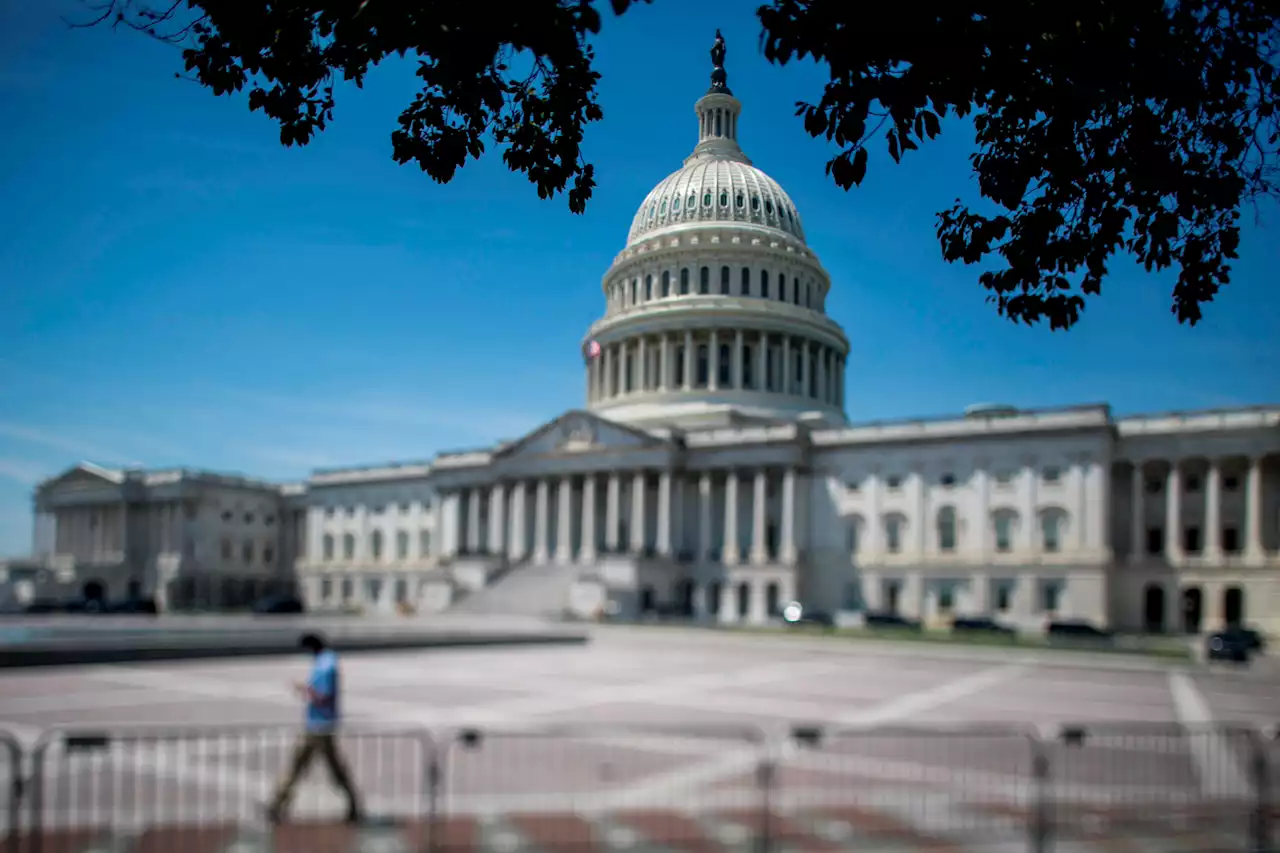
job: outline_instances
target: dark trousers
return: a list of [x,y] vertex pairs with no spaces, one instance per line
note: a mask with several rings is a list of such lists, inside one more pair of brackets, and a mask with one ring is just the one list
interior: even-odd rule
[[272,805],[272,810],[278,814],[286,809],[298,782],[315,759],[319,758],[326,767],[334,783],[347,796],[349,816],[356,816],[359,812],[358,797],[347,766],[338,748],[335,735],[331,733],[316,733],[308,732],[301,736],[294,748],[289,766],[278,787]]

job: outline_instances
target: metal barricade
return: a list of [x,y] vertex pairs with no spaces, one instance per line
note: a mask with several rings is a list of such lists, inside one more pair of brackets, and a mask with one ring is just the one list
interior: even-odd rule
[[777,767],[773,795],[776,806],[784,817],[775,823],[775,839],[790,848],[820,850],[841,847],[847,849],[968,849],[1029,844],[1035,825],[1035,811],[1039,789],[1035,733],[1011,727],[972,727],[945,729],[918,727],[854,728],[796,727]]
[[377,819],[372,829],[346,827],[347,803],[328,765],[323,741],[312,741],[310,764],[302,772],[286,810],[287,822],[273,828],[266,814],[280,783],[297,761],[305,736],[295,727],[176,728],[165,730],[113,730],[63,729],[46,732],[32,752],[33,774],[29,794],[30,853],[69,853],[111,845],[137,843],[137,849],[213,853],[243,842],[253,849],[273,833],[276,845],[316,853],[347,852],[357,840],[352,834],[385,833],[401,835],[413,850],[425,845],[430,818],[434,748],[427,734],[419,732],[347,727],[333,741],[366,814]]
[[4,785],[5,791],[2,803],[3,809],[0,813],[0,838],[3,842],[1,849],[7,853],[19,853],[21,842],[21,804],[24,792],[23,763],[24,753],[20,740],[11,732],[0,730],[0,784]]
[[466,853],[475,849],[512,849],[528,847],[558,853],[588,852],[606,846],[692,850],[723,846],[739,850],[764,851],[769,833],[768,787],[761,771],[768,766],[768,742],[762,731],[747,727],[692,727],[568,725],[517,729],[457,731],[441,751],[441,788],[431,847],[434,853]]
[[1158,847],[1163,844],[1209,850],[1255,850],[1254,843],[1259,794],[1255,780],[1259,743],[1256,731],[1245,728],[1148,724],[1098,725],[1065,725],[1043,743],[1051,770],[1049,817],[1051,835],[1058,841],[1083,842],[1105,838],[1124,838]]

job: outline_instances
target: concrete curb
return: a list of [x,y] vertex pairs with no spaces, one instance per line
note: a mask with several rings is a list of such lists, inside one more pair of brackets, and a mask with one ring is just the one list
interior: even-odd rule
[[[266,638],[249,638],[229,632],[225,637],[138,639],[131,643],[109,642],[87,645],[82,642],[53,642],[0,646],[0,669],[38,667],[292,655],[298,653],[298,633]],[[590,640],[586,634],[558,633],[443,633],[388,636],[333,636],[331,641],[336,650],[345,653],[428,650],[438,648],[469,648],[504,646],[553,645],[584,645]]]

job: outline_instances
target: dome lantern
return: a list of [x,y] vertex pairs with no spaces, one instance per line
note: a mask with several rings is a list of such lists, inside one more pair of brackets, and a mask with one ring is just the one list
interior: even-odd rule
[[727,84],[727,74],[723,65],[725,53],[725,40],[717,28],[715,42],[711,50],[712,64],[711,85],[706,94],[695,103],[695,110],[699,124],[698,143],[691,156],[684,161],[686,165],[701,159],[710,158],[750,163],[737,142],[737,125],[742,105],[733,95]]

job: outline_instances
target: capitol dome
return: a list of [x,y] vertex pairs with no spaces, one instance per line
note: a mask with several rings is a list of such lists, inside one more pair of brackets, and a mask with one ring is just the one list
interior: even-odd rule
[[626,244],[604,277],[605,316],[592,325],[586,338],[587,408],[611,420],[646,428],[662,427],[695,430],[750,423],[802,422],[818,426],[844,424],[845,361],[850,347],[841,327],[824,313],[831,279],[807,244],[800,217],[787,192],[748,158],[738,143],[738,121],[742,106],[729,89],[723,64],[724,42],[716,35],[711,88],[694,104],[699,139],[682,167],[659,182],[646,196],[631,223]]

